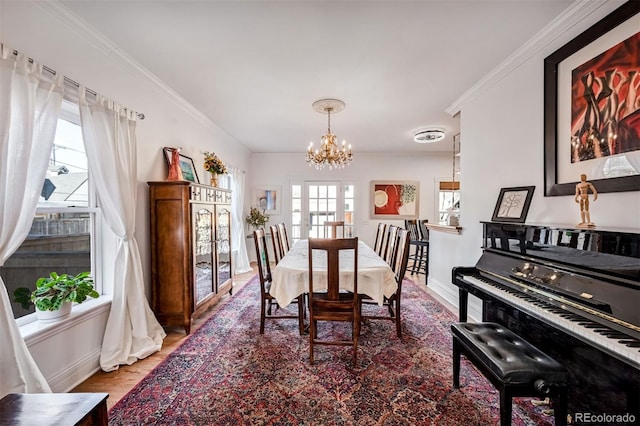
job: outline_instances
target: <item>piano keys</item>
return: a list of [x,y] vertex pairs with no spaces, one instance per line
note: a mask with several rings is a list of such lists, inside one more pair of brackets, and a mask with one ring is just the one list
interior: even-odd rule
[[625,231],[486,222],[483,226],[483,253],[475,267],[455,267],[452,276],[453,283],[459,287],[461,321],[467,321],[468,293],[480,298],[483,304],[483,321],[497,322],[512,330],[565,366],[570,371],[569,412],[617,414],[631,412],[640,423],[640,234]]

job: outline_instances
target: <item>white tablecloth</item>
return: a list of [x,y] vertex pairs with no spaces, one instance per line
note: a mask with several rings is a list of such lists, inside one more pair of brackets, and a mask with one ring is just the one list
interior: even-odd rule
[[[308,292],[309,286],[308,240],[300,240],[294,244],[290,250],[272,271],[272,282],[270,294],[275,297],[280,307],[285,307],[301,294]],[[367,295],[379,304],[383,304],[384,296],[389,297],[396,291],[397,285],[393,272],[386,262],[364,243],[359,240],[358,277],[358,293]],[[353,251],[347,250],[341,253],[340,262],[340,273],[341,289],[353,291]],[[325,290],[327,286],[326,253],[316,250],[314,254],[314,290],[318,291]]]

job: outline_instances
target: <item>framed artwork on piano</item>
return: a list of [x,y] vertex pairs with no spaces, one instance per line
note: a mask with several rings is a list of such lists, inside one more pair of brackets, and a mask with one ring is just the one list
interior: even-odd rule
[[640,1],[630,0],[547,57],[544,61],[544,196],[573,195],[581,174],[585,174],[599,192],[640,191],[640,61],[637,48],[640,43]]
[[494,210],[492,218],[492,222],[507,222],[524,223],[529,209],[535,186],[525,186],[523,187],[517,187],[501,188],[497,203]]

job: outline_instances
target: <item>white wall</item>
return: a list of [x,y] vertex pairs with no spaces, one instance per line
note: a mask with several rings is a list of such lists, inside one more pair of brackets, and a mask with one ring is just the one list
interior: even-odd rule
[[[293,154],[253,154],[251,161],[252,179],[248,188],[264,185],[282,185],[284,203],[290,201],[290,184],[308,181],[320,181],[337,180],[355,184],[356,196],[359,201],[356,205],[355,226],[357,235],[370,245],[374,243],[377,224],[382,222],[404,226],[404,221],[373,219],[370,216],[370,180],[412,180],[420,182],[419,205],[419,217],[433,222],[436,218],[435,207],[434,178],[451,179],[452,167],[451,153],[417,153],[403,155],[362,153],[354,149],[354,159],[351,165],[343,169],[335,170],[318,170],[308,166],[304,158],[304,143],[301,141],[301,152]],[[284,222],[289,225],[291,206],[287,204],[282,207],[282,215],[270,217],[269,224]],[[399,141],[399,143],[414,143],[411,141]]]
[[[451,283],[451,268],[456,265],[473,266],[481,254],[482,232],[480,221],[490,221],[500,189],[506,187],[532,185],[536,187],[526,222],[574,226],[580,221],[579,207],[572,196],[544,197],[543,136],[543,59],[621,4],[616,1],[606,3],[592,14],[572,27],[568,25],[558,26],[563,35],[549,35],[549,41],[540,50],[529,52],[529,58],[494,83],[477,91],[461,107],[461,216],[462,235],[455,236],[431,232],[431,266],[430,285],[457,306],[457,289]],[[600,227],[630,228],[640,233],[640,194],[636,192],[603,193],[590,205],[591,219]],[[479,319],[480,306],[476,302],[470,306],[470,314]]]
[[[194,159],[201,182],[208,183],[208,178],[202,167],[204,151],[214,151],[223,159],[245,170],[249,168],[250,154],[242,145],[204,117],[143,69],[138,68],[105,40],[88,29],[81,26],[59,9],[44,2],[0,2],[0,41],[64,75],[117,102],[145,114],[146,118],[137,123],[138,193],[135,235],[140,249],[148,298],[150,269],[149,247],[148,192],[147,181],[166,179],[167,167],[162,154],[162,146],[179,146],[183,148],[182,153]],[[67,391],[97,370],[99,353],[108,310],[102,310],[99,315],[92,316],[86,321],[73,322],[66,329],[27,341],[32,354],[54,391]],[[72,351],[61,351],[60,348],[72,348]]]

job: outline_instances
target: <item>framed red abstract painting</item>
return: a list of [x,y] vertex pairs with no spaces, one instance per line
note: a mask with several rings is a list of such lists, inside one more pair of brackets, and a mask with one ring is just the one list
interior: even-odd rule
[[640,1],[629,1],[546,58],[544,65],[545,126],[544,130],[545,146],[545,196],[573,195],[581,174],[586,174],[599,192],[640,191],[640,31]]
[[384,219],[417,219],[419,212],[419,181],[371,181],[371,197],[370,201],[371,209],[371,218]]

